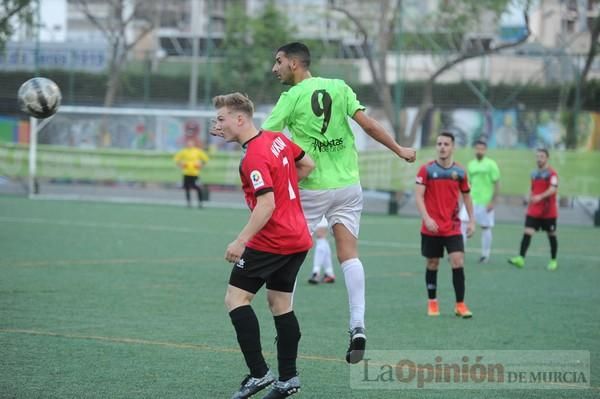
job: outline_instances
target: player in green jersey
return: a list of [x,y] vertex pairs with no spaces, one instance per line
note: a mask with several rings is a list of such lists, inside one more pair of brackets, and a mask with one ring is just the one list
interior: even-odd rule
[[366,343],[364,316],[365,310],[365,282],[363,266],[358,256],[357,244],[363,201],[359,177],[358,158],[353,132],[350,127],[349,118],[354,119],[368,135],[408,162],[415,162],[416,150],[400,146],[386,130],[375,120],[367,115],[352,89],[342,80],[313,77],[310,72],[310,53],[307,46],[297,41],[280,47],[277,51],[272,71],[284,85],[293,86],[281,95],[272,112],[262,126],[265,130],[280,131],[287,127],[291,132],[293,141],[312,157],[316,165],[311,175],[300,183],[302,204],[309,228],[312,232],[324,216],[332,228],[337,250],[337,258],[341,265],[348,293],[350,312],[350,344],[346,354],[347,363],[356,363],[362,360]]
[[485,141],[477,140],[474,145],[475,158],[468,163],[467,168],[468,175],[471,185],[471,195],[473,204],[475,220],[481,228],[481,256],[478,263],[487,263],[490,257],[492,242],[492,229],[495,223],[495,213],[494,209],[499,191],[500,172],[497,163],[486,155],[487,151],[487,145]]

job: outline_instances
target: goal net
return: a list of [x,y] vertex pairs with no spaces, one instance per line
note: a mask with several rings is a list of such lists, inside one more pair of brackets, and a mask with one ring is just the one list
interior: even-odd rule
[[[180,110],[137,108],[118,108],[62,106],[57,114],[45,120],[30,119],[30,146],[22,145],[2,146],[4,169],[10,169],[14,177],[21,180],[22,185],[32,198],[83,199],[126,202],[160,202],[178,204],[184,203],[184,196],[180,191],[182,176],[173,159],[174,153],[184,147],[187,139],[191,138],[209,154],[210,160],[202,170],[200,179],[220,200],[240,203],[238,168],[240,157],[239,146],[207,134],[215,111],[203,110]],[[255,113],[255,121],[258,127],[264,118],[264,113]]]

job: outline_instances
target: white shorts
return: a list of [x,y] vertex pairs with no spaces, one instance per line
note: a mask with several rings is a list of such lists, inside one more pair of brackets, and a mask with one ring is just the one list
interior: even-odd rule
[[[479,226],[486,227],[493,227],[495,223],[495,212],[493,209],[488,213],[485,205],[474,205],[474,217],[476,222]],[[469,220],[468,215],[466,208],[463,203],[459,213],[459,218],[463,224],[467,224]]]
[[342,223],[357,239],[359,234],[360,219],[363,206],[363,200],[362,189],[360,184],[337,189],[319,190],[300,190],[300,196],[306,220],[311,234],[313,233],[320,222],[325,217],[331,229],[335,224]]
[[480,226],[485,227],[493,227],[495,223],[495,210],[493,209],[488,212],[485,205],[474,205],[474,214],[476,223]]
[[320,222],[316,225],[315,229],[320,228],[327,228],[329,225],[327,219],[323,216]]

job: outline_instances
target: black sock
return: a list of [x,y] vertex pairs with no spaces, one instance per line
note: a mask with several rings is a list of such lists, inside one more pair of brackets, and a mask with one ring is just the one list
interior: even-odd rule
[[202,201],[202,190],[200,186],[197,186],[196,188],[197,192],[198,202],[201,203]]
[[463,302],[465,293],[465,284],[464,267],[454,268],[452,270],[453,283],[455,291],[456,302]]
[[525,257],[529,246],[531,241],[531,235],[525,234],[524,233],[521,243],[520,252],[520,256]]
[[556,259],[557,255],[557,251],[558,247],[557,238],[555,235],[549,235],[548,238],[550,243],[551,253],[551,259],[554,260]]
[[427,290],[429,299],[435,299],[436,297],[437,281],[437,270],[434,270],[426,269],[426,275],[425,277]]
[[263,377],[269,369],[262,354],[260,338],[260,332],[258,320],[251,306],[245,305],[232,310],[229,314],[237,335],[237,339],[252,377],[259,378]]
[[185,188],[185,194],[187,202],[188,203],[190,203],[191,199],[190,192],[189,188]]
[[274,317],[275,326],[277,331],[277,351],[278,363],[279,381],[285,381],[297,375],[296,362],[298,349],[298,345],[301,335],[299,325],[296,317],[293,311]]

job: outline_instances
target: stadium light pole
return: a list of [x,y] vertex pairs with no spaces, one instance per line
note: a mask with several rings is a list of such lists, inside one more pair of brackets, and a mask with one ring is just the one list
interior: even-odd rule
[[[212,14],[214,5],[212,0],[207,0],[208,10],[207,32],[206,36],[207,42],[206,49],[206,53],[205,74],[204,78],[205,106],[207,110],[211,108],[211,95],[212,73],[211,57],[212,55]],[[205,143],[208,144],[210,136],[209,134],[210,126],[210,120],[205,120],[204,139]]]
[[[35,117],[30,117],[30,127],[29,148],[28,165],[29,169],[28,190],[28,196],[31,198],[38,193],[38,186],[36,181],[37,167],[37,158],[38,125],[38,121]],[[40,0],[35,0],[36,13],[35,20],[35,39],[34,62],[34,76],[39,77],[39,63],[40,41],[41,19],[41,4]]]
[[[396,21],[397,26],[396,39],[396,80],[394,88],[394,102],[396,110],[394,114],[394,121],[396,126],[400,126],[400,115],[402,104],[403,87],[402,74],[402,66],[401,57],[403,42],[403,1],[400,1],[397,12]],[[398,133],[404,134],[404,132],[400,132]]]
[[199,30],[200,0],[191,0],[191,16],[192,50],[192,57],[189,92],[189,99],[188,104],[189,108],[195,108],[197,104],[198,67],[199,47]]
[[[399,8],[396,15],[396,35],[395,39],[396,59],[396,81],[394,85],[394,100],[395,110],[393,118],[395,128],[399,128],[401,125],[400,121],[401,115],[403,89],[401,53],[402,53],[403,27],[403,1],[400,1],[398,6]],[[389,195],[388,214],[393,215],[398,214],[398,195],[396,191],[390,191]],[[404,131],[398,133],[398,135],[405,135]]]
[[36,12],[36,18],[35,16],[36,21],[34,25],[35,27],[35,39],[34,62],[34,76],[38,77],[40,76],[39,71],[39,63],[40,41],[40,32],[42,24],[41,23],[41,5],[40,0],[35,0]]
[[206,53],[205,82],[205,104],[208,109],[210,107],[211,97],[211,87],[212,71],[211,67],[212,45],[212,20],[213,0],[207,0],[208,4],[208,9],[210,10],[207,14],[208,18],[207,29],[207,34],[206,36],[207,40]]

